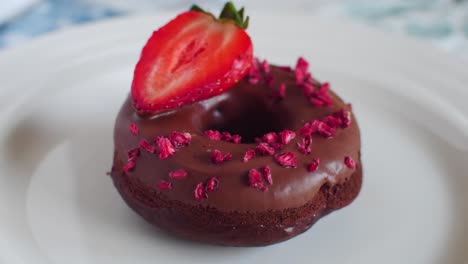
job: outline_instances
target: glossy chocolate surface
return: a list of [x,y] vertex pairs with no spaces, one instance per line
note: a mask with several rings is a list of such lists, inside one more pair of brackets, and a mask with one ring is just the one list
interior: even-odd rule
[[[157,154],[152,154],[142,150],[141,155],[136,162],[136,168],[129,173],[129,178],[137,180],[147,187],[163,195],[166,199],[179,201],[185,204],[212,207],[220,211],[260,212],[300,207],[314,199],[321,187],[327,184],[331,187],[344,182],[356,171],[344,165],[344,157],[349,156],[359,162],[360,140],[359,130],[354,115],[350,128],[339,129],[333,138],[327,139],[319,135],[313,135],[312,151],[311,155],[303,155],[298,150],[295,144],[303,138],[298,136],[282,149],[296,153],[298,168],[284,168],[277,164],[271,156],[257,157],[243,164],[242,159],[247,150],[255,148],[254,138],[259,137],[268,132],[279,132],[284,129],[298,131],[306,122],[324,117],[346,107],[344,102],[332,92],[334,106],[322,108],[313,107],[295,83],[295,74],[272,66],[272,72],[275,77],[273,88],[269,87],[262,82],[252,86],[247,80],[243,80],[227,92],[211,99],[183,107],[175,111],[152,117],[141,117],[133,110],[131,97],[127,98],[117,118],[114,137],[116,157],[124,163],[127,159],[126,150],[138,147],[140,140],[144,138],[151,142],[158,135],[168,136],[172,130],[192,133],[192,140],[189,146],[179,149],[175,155],[165,160],[160,160]],[[268,164],[272,169],[273,183],[265,193],[248,185],[248,171],[253,168],[260,168]],[[197,183],[203,182],[212,177],[218,177],[220,181],[219,188],[201,203],[194,199],[194,189]],[[210,128],[241,135],[243,139],[241,144],[210,140],[202,133]],[[230,152],[233,156],[232,160],[216,165],[211,162],[211,152],[217,148],[223,153]],[[286,99],[279,101],[271,98],[272,91],[281,83],[287,84]],[[182,168],[189,173],[185,179],[169,179],[168,172]],[[314,158],[320,158],[320,165],[317,171],[309,173],[306,168]],[[173,182],[173,190],[160,190],[155,186],[162,180]],[[139,130],[139,135],[133,135],[129,129],[131,123],[135,123]]]

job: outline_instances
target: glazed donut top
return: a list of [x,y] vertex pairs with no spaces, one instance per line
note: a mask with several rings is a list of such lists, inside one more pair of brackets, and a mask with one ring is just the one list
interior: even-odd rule
[[174,111],[150,117],[139,116],[132,106],[132,98],[129,96],[120,111],[116,121],[114,138],[117,158],[125,163],[124,170],[131,180],[135,180],[166,198],[192,205],[213,207],[221,211],[237,211],[241,212],[277,210],[299,207],[312,200],[322,186],[340,184],[355,172],[354,160],[359,160],[360,146],[360,133],[350,107],[328,89],[328,84],[322,84],[314,80],[301,65],[304,61],[300,59],[296,68],[271,66],[265,62],[255,64],[250,74],[225,93],[207,100],[184,106]]

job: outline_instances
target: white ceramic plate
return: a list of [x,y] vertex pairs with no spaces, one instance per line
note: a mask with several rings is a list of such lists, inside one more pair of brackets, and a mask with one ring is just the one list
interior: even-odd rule
[[125,18],[57,33],[0,54],[0,262],[9,264],[24,263],[329,263],[425,263],[468,263],[468,112],[468,78],[465,64],[415,42],[385,35],[344,21],[336,22],[298,16],[276,17],[258,14],[253,16],[250,32],[253,37],[257,54],[279,64],[294,64],[297,57],[302,54],[310,60],[313,74],[323,80],[331,81],[332,87],[353,104],[361,126],[363,142],[364,186],[358,199],[350,206],[323,219],[305,234],[284,243],[262,248],[226,248],[181,241],[165,235],[151,227],[124,205],[105,172],[111,167],[113,122],[119,108],[129,90],[133,69],[142,46],[152,31],[173,16]]

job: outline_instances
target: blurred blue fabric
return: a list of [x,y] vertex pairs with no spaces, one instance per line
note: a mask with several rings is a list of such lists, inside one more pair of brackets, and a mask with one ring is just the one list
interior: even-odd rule
[[[346,0],[339,1],[319,0],[290,0],[287,5],[300,7],[302,12],[328,17],[347,16],[359,21],[363,21],[381,29],[410,35],[431,43],[443,49],[468,58],[468,1],[462,0]],[[123,5],[116,5],[115,1],[121,3],[126,1],[97,0],[42,0],[26,12],[5,23],[0,25],[0,48],[5,48],[54,30],[71,25],[85,23],[128,14],[139,11],[135,8],[127,8]],[[178,8],[182,9],[188,6],[193,1],[184,1],[140,0],[136,1],[128,0],[128,7],[149,2],[151,8],[144,7],[146,12],[163,10],[169,8]],[[285,1],[273,0],[268,0],[268,8],[273,9],[283,10]],[[201,5],[220,6],[223,1],[210,1],[198,0]],[[239,0],[233,2],[249,5],[253,2]],[[320,5],[311,5],[315,1]],[[3,4],[0,0],[0,10]]]

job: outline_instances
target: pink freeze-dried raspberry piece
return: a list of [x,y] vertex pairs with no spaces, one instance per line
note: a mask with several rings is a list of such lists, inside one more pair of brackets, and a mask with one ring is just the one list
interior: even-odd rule
[[208,197],[208,196],[204,188],[203,183],[198,183],[195,188],[194,191],[194,196],[196,201],[201,202],[207,199]]
[[328,126],[333,127],[335,128],[340,127],[343,125],[343,121],[341,117],[338,117],[334,115],[330,115],[330,116],[325,117],[322,121],[326,123]]
[[305,155],[307,155],[311,153],[312,151],[311,145],[312,143],[312,138],[311,136],[307,136],[303,138],[301,142],[297,142],[297,147],[300,152]]
[[305,82],[299,87],[301,88],[303,93],[306,97],[310,97],[314,92],[314,86],[309,82]]
[[316,131],[316,128],[313,127],[311,123],[307,122],[308,123],[305,123],[303,127],[298,131],[299,134],[305,137],[310,136]]
[[170,141],[174,147],[178,148],[189,145],[192,137],[190,133],[183,132],[171,131],[169,137]]
[[275,159],[281,166],[289,168],[296,168],[297,166],[297,160],[294,153],[292,152],[283,152],[285,153],[280,153],[275,155],[274,157]]
[[272,132],[265,134],[262,138],[262,142],[266,143],[271,144],[278,142],[279,136],[278,138],[278,134],[274,132]]
[[222,136],[220,132],[215,130],[208,130],[203,133],[211,140],[218,141],[220,141],[221,140]]
[[270,74],[268,74],[264,77],[266,85],[271,88],[273,87],[275,79],[275,76]]
[[315,172],[318,168],[320,161],[320,159],[316,158],[315,159],[314,158],[310,164],[309,164],[307,169],[308,169],[309,172]]
[[126,151],[126,153],[129,159],[135,159],[140,156],[140,148],[133,148],[135,149],[130,149]]
[[168,138],[160,136],[159,136],[155,138],[155,143],[159,153],[159,158],[162,160],[166,159],[169,157],[174,155],[176,151],[170,140]]
[[162,180],[163,181],[160,181],[157,185],[157,187],[161,190],[165,190],[172,189],[173,185],[172,187],[172,183]]
[[241,136],[236,134],[237,135],[233,135],[231,139],[231,143],[232,142],[236,144],[240,144],[242,139]]
[[302,85],[306,79],[306,74],[307,76],[309,64],[304,58],[300,57],[297,62],[294,72],[295,72],[296,80],[296,84],[298,85]]
[[287,144],[296,137],[296,133],[290,130],[283,130],[283,131],[279,133],[280,142],[285,145]]
[[281,100],[285,98],[286,96],[286,89],[287,87],[285,83],[281,83],[278,88],[278,90],[276,94],[276,98],[280,99]]
[[268,62],[266,61],[268,60],[263,60],[261,64],[261,68],[263,72],[267,74],[270,73],[270,66]]
[[135,166],[136,166],[136,162],[133,160],[129,160],[127,164],[123,167],[123,171],[126,173],[130,172],[130,171],[134,170]]
[[262,179],[262,175],[261,172],[256,169],[252,169],[250,170],[249,171],[248,177],[249,179],[249,183],[251,187],[256,188],[262,191],[267,191],[268,189],[264,184]]
[[248,76],[249,83],[253,85],[257,84],[260,81],[261,77],[259,70],[259,62],[258,58],[254,58],[249,71]]
[[206,193],[213,192],[217,189],[218,189],[219,185],[219,179],[217,177],[213,177],[209,179],[208,180],[205,185],[205,189]]
[[275,151],[280,150],[285,146],[281,143],[277,142],[278,143],[274,143],[270,145]]
[[275,153],[275,149],[268,144],[261,142],[263,143],[259,143],[256,148],[256,153],[258,153],[260,155],[273,155]]
[[130,130],[133,135],[138,135],[138,131],[139,133],[137,126],[133,123],[132,122],[129,126],[129,128]]
[[266,181],[269,185],[272,185],[273,183],[272,175],[270,167],[267,165],[265,166],[261,169],[263,173],[263,175]]
[[247,162],[253,158],[255,157],[255,150],[251,149],[248,149],[243,158],[243,162]]
[[333,127],[328,126],[325,122],[319,121],[317,128],[319,133],[323,136],[327,138],[329,138],[333,137],[336,132],[336,129]]
[[226,161],[228,161],[232,159],[232,154],[230,153],[229,152],[223,155],[221,151],[216,149],[212,151],[211,159],[213,163],[218,164],[222,163]]
[[231,141],[232,137],[232,135],[228,132],[222,132],[221,135],[221,140],[226,141]]
[[181,179],[186,178],[187,174],[188,174],[186,170],[184,169],[177,169],[179,170],[172,171],[169,173],[169,177],[175,179]]
[[355,169],[356,165],[355,161],[351,158],[353,157],[347,156],[346,156],[344,160],[345,165],[349,168],[351,169]]
[[156,148],[152,145],[145,139],[142,139],[139,144],[139,147],[149,152],[150,153],[154,154],[156,152]]
[[343,128],[346,128],[350,126],[352,121],[352,117],[351,112],[344,109],[341,109],[341,110],[337,112],[332,115],[333,117],[339,119],[341,124],[339,125]]

